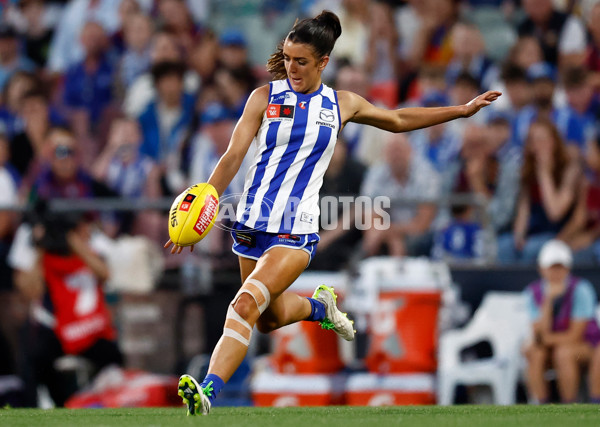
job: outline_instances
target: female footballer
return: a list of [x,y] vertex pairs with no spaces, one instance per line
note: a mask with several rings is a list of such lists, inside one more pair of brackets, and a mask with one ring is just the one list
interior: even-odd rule
[[[411,108],[388,110],[376,107],[353,92],[333,90],[322,83],[321,75],[330,60],[329,55],[341,33],[340,20],[332,12],[324,11],[315,18],[298,21],[268,62],[267,68],[277,79],[253,91],[231,138],[227,151],[220,159],[208,181],[221,196],[240,167],[251,143],[256,144],[256,156],[246,176],[244,193],[238,206],[237,219],[233,232],[233,250],[239,257],[242,285],[228,308],[223,334],[212,355],[207,377],[200,384],[191,376],[183,375],[180,379],[178,392],[188,407],[188,414],[208,413],[214,399],[245,357],[254,325],[262,332],[268,332],[289,324],[304,320],[321,322],[322,327],[332,329],[346,340],[354,339],[353,323],[337,309],[334,290],[324,285],[318,286],[312,298],[303,298],[286,290],[305,269],[314,255],[318,242],[318,207],[319,191],[340,130],[350,121],[373,126],[392,132],[406,132],[473,115],[502,95],[495,91],[486,92],[465,105],[434,108]],[[173,244],[172,253],[180,253],[183,248]],[[165,248],[174,243],[167,241]]]

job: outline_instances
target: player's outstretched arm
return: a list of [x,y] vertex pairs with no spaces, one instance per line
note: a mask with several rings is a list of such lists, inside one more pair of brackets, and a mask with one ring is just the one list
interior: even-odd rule
[[221,158],[207,182],[214,186],[220,197],[238,171],[251,143],[256,135],[262,122],[262,118],[268,105],[269,87],[265,85],[253,91],[247,102],[243,113],[234,130],[227,150]]
[[[253,91],[247,102],[243,113],[234,130],[228,147],[226,151],[220,159],[207,182],[214,186],[220,196],[222,195],[229,184],[238,171],[252,141],[257,133],[262,122],[262,118],[268,104],[269,88],[267,84]],[[169,239],[163,247],[167,248],[171,247],[171,254],[182,253],[183,247],[176,245]],[[195,245],[190,245],[190,251],[193,251]]]
[[373,126],[385,130],[397,133],[410,131],[435,125],[459,118],[471,117],[482,108],[489,105],[502,94],[497,91],[489,91],[480,95],[464,105],[445,107],[415,107],[392,110],[377,107],[355,93],[347,91],[338,91],[343,124],[350,121]]

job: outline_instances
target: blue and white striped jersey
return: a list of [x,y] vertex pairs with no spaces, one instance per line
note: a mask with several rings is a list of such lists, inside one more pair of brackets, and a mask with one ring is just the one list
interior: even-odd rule
[[322,84],[318,90],[308,95],[292,91],[287,79],[270,82],[269,104],[264,114],[262,123],[255,138],[256,152],[253,163],[246,175],[244,193],[238,206],[237,221],[250,228],[273,233],[309,234],[317,232],[319,228],[319,191],[322,185],[324,174],[329,164],[341,125],[338,101],[336,91]]

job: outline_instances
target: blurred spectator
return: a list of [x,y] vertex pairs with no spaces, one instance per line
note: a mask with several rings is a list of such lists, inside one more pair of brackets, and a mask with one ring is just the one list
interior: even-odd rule
[[0,122],[7,135],[12,138],[17,133],[23,130],[23,123],[19,115],[22,109],[23,94],[33,89],[39,89],[40,83],[34,75],[30,73],[19,71],[12,75],[8,82],[3,93],[3,102],[0,108]]
[[121,24],[118,13],[121,0],[73,0],[66,4],[61,18],[57,25],[50,49],[47,66],[49,71],[55,73],[61,73],[84,59],[85,53],[81,41],[81,31],[86,24],[93,21],[102,26],[108,37],[115,33]]
[[219,36],[219,49],[218,56],[219,66],[238,73],[239,78],[245,76],[245,80],[244,84],[247,88],[252,89],[256,86],[256,78],[248,59],[248,50],[246,38],[240,30],[236,29],[227,29]]
[[[460,150],[461,143],[460,136],[453,132],[445,122],[434,126],[412,132],[409,137],[416,155],[428,160],[438,173],[443,174],[448,168],[451,163],[457,156]],[[432,92],[425,95],[421,102],[424,107],[437,107],[449,105],[449,101],[445,94],[437,92]]]
[[527,373],[527,385],[534,400],[539,403],[550,403],[550,393],[546,377],[546,370],[550,367],[556,371],[558,390],[561,402],[574,403],[577,399],[582,368],[587,366],[589,397],[592,403],[600,403],[600,330],[595,318],[597,298],[594,288],[588,280],[571,275],[572,257],[571,251],[565,243],[559,240],[551,240],[542,247],[538,259],[538,263],[541,279],[530,284],[524,292],[528,302],[533,339],[525,350],[528,362]]
[[517,212],[512,235],[501,235],[498,244],[498,258],[501,263],[513,263],[519,261],[525,263],[533,263],[542,245],[557,235],[568,221],[574,209],[577,191],[581,184],[582,178],[578,160],[571,158],[556,127],[546,119],[538,119],[531,125],[524,150],[524,157],[521,175],[520,193],[517,204]]
[[528,35],[524,35],[519,37],[513,46],[510,50],[507,60],[507,64],[519,67],[527,71],[532,65],[544,62],[545,60],[541,45],[536,37]]
[[[9,261],[15,272],[15,283],[20,292],[35,306],[27,347],[32,366],[27,381],[29,389],[36,390],[39,384],[45,384],[55,404],[60,407],[78,389],[73,379],[60,372],[55,362],[64,355],[80,355],[91,362],[95,373],[105,366],[122,364],[122,356],[117,346],[116,337],[101,286],[109,277],[109,268],[97,252],[98,243],[93,244],[90,224],[79,215],[43,212],[33,222],[33,227],[26,225],[20,227],[9,255]],[[37,247],[31,244],[32,238]]]
[[[478,96],[481,92],[479,81],[471,74],[464,72],[457,75],[452,85],[449,85],[450,99],[449,103],[452,105],[462,105],[466,104]],[[487,118],[491,112],[483,110],[482,114],[473,116],[464,120],[456,120],[447,123],[448,132],[453,134],[460,139],[463,137],[464,129],[467,124],[471,123],[484,124],[487,120]]]
[[[112,122],[107,144],[93,166],[92,173],[95,179],[104,183],[119,196],[129,199],[144,197],[151,198],[157,198],[161,195],[160,182],[160,174],[157,164],[149,157],[138,152],[142,142],[142,137],[138,122],[133,119],[120,118]],[[119,214],[116,223],[111,230],[107,230],[106,223],[104,228],[109,236],[114,237],[122,233],[131,233],[135,231],[154,237],[153,230],[158,228],[157,212],[143,211],[136,214],[128,212]]]
[[392,7],[384,2],[376,1],[371,3],[370,8],[370,18],[368,46],[365,61],[365,69],[371,77],[371,85],[383,84],[396,81],[397,75],[398,59],[398,34],[395,27],[394,16]]
[[183,92],[183,81],[186,67],[180,62],[162,62],[153,66],[152,74],[157,96],[156,100],[151,102],[139,118],[143,136],[143,142],[140,148],[141,153],[150,157],[160,165],[166,167],[167,187],[170,191],[177,193],[182,189],[185,183],[179,173],[171,174],[170,171],[176,172],[176,165],[179,165],[179,156],[182,149],[182,145],[190,130],[195,112],[195,100],[193,96]]
[[537,119],[551,120],[557,127],[562,137],[569,146],[569,153],[574,157],[579,157],[584,146],[585,142],[583,127],[579,117],[570,109],[558,108],[553,104],[557,75],[555,69],[547,63],[533,64],[527,72],[533,95],[533,104],[522,109],[515,121],[514,135],[516,144],[522,147],[528,134],[531,123]]
[[[324,177],[320,193],[321,201],[325,197],[335,197],[336,204],[321,204],[319,252],[321,256],[319,262],[315,258],[310,265],[310,269],[336,271],[348,267],[355,253],[362,234],[356,227],[354,204],[344,203],[342,197],[349,197],[353,200],[360,195],[361,187],[366,170],[364,166],[350,157],[344,139],[338,139],[329,165]],[[323,228],[323,224],[327,224],[327,229]]]
[[[134,82],[128,89],[125,95],[122,109],[129,117],[138,118],[148,108],[149,104],[155,100],[156,94],[155,86],[153,80],[152,73],[148,71],[137,78]],[[152,66],[162,62],[178,62],[183,61],[183,55],[173,35],[169,32],[161,31],[156,33],[153,37],[151,45],[150,57]],[[200,86],[200,82],[197,74],[193,70],[189,70],[185,73],[184,84],[184,89],[187,94],[195,94]]]
[[[492,117],[486,127],[471,124],[466,127],[459,159],[454,161],[443,178],[444,194],[461,193],[470,193],[484,198],[487,202],[487,214],[492,224],[493,229],[497,231],[508,231],[514,214],[514,209],[519,185],[520,157],[518,151],[510,147],[510,125],[505,116],[497,115]],[[468,214],[463,209],[458,213],[462,216],[469,218]]]
[[19,0],[17,11],[13,19],[23,45],[24,54],[30,59],[39,67],[45,67],[48,59],[48,53],[60,12],[56,6],[42,0]]
[[50,109],[49,102],[45,93],[38,89],[34,88],[24,93],[21,103],[20,118],[22,121],[22,130],[16,133],[10,141],[11,151],[10,155],[11,163],[15,166],[21,177],[25,179],[28,184],[27,178],[31,178],[30,174],[35,174],[43,162],[48,160],[48,150],[45,150],[45,142],[48,131],[52,125],[63,125],[65,124],[61,117],[55,112]]
[[[365,126],[352,122],[348,122],[341,131],[343,138],[347,145],[348,154],[364,165],[369,166],[383,161],[383,148],[385,144],[385,140],[386,132],[371,126]],[[351,64],[347,64],[342,66],[336,74],[336,82],[335,86],[337,90],[350,90],[363,97],[372,101],[369,97],[370,86],[367,74],[359,67]]]
[[130,22],[134,16],[143,14],[138,0],[121,0],[118,11],[119,19],[119,25],[110,38],[110,43],[111,49],[116,51],[117,55],[122,55],[126,47],[126,27],[129,26]]
[[526,15],[525,19],[518,27],[518,36],[529,35],[537,38],[542,48],[545,61],[555,66],[561,65],[568,60],[568,55],[579,55],[585,51],[586,38],[583,24],[576,16],[560,12],[554,8],[552,0],[523,0],[522,4]]
[[493,110],[500,111],[508,114],[512,123],[522,109],[530,103],[532,98],[531,89],[527,79],[527,75],[524,69],[508,62],[503,68],[501,75],[501,81],[499,90],[504,94],[493,107]]
[[561,239],[568,243],[574,252],[574,261],[576,265],[590,265],[597,264],[600,260],[600,142],[596,140],[588,145],[588,149],[584,158],[587,168],[585,179],[583,184],[578,192],[577,204],[571,218],[559,235]]
[[592,75],[584,68],[570,68],[563,71],[563,84],[567,99],[568,105],[562,108],[567,109],[563,114],[575,114],[582,126],[584,142],[586,144],[595,140],[597,134],[596,121],[600,115],[600,101],[592,85]]
[[51,128],[47,134],[46,145],[50,153],[49,162],[38,174],[35,180],[29,196],[31,203],[40,200],[49,200],[55,198],[75,198],[108,197],[115,195],[106,186],[94,180],[81,167],[79,158],[80,154],[78,145],[72,133],[64,128]]
[[124,28],[124,52],[119,63],[118,82],[119,92],[123,98],[126,89],[133,84],[136,79],[147,71],[150,67],[150,44],[153,33],[153,24],[151,20],[148,16],[139,13],[130,17]]
[[441,260],[455,264],[474,263],[481,263],[486,261],[486,253],[485,249],[487,238],[480,222],[475,219],[475,211],[474,207],[468,204],[457,203],[452,205],[451,209],[451,220],[447,226],[440,230],[434,233],[434,239],[431,256],[434,260]]
[[97,180],[106,183],[118,196],[129,198],[137,198],[145,195],[155,197],[159,196],[156,183],[148,182],[149,177],[153,175],[153,169],[157,166],[150,158],[139,153],[139,148],[142,142],[141,132],[137,120],[122,118],[112,122],[108,143],[97,160],[92,171],[93,175]]
[[369,36],[369,18],[370,16],[368,0],[343,0],[341,9],[338,14],[342,27],[344,30],[337,41],[334,49],[331,56],[339,60],[344,59],[357,66],[362,67],[367,56],[367,52]]
[[36,66],[31,60],[21,54],[19,50],[19,41],[18,36],[15,30],[3,23],[0,27],[0,91],[4,88],[11,76],[18,71],[26,71],[31,72],[35,70]]
[[410,256],[429,255],[433,236],[430,229],[437,212],[436,202],[440,196],[440,176],[428,161],[414,152],[405,134],[390,134],[385,149],[385,162],[369,167],[361,191],[362,195],[373,198],[378,196],[389,197],[392,203],[389,211],[391,222],[389,229],[385,227],[380,229],[374,227],[381,219],[380,215],[372,214],[373,225],[363,233],[363,250],[367,256],[379,255],[385,247],[390,256]]
[[182,49],[183,54],[187,58],[191,52],[199,36],[199,33],[192,19],[192,16],[184,0],[159,0],[158,5],[159,17],[162,22],[163,28],[174,36],[180,49]]
[[195,44],[190,56],[188,59],[188,65],[199,77],[200,81],[205,82],[211,80],[218,66],[218,59],[221,49],[217,38],[214,34],[207,32],[198,43]]
[[485,44],[481,33],[476,25],[464,22],[457,22],[452,29],[451,36],[453,55],[452,59],[446,70],[446,77],[450,87],[454,84],[459,75],[467,73],[474,77],[483,90],[489,90],[498,78],[499,72],[493,61],[486,56],[485,51]]
[[[510,117],[503,114],[491,115],[487,125],[485,137],[488,143],[491,166],[486,166],[482,169],[474,168],[478,172],[485,172],[489,178],[490,173],[486,168],[491,167],[493,179],[488,182],[488,188],[493,191],[486,193],[480,193],[489,199],[488,210],[488,215],[492,222],[492,226],[497,233],[509,232],[515,213],[515,208],[519,190],[519,182],[522,159],[521,151],[511,145],[511,128]],[[476,178],[481,180],[481,175],[475,174]]]
[[216,90],[218,91],[227,107],[232,118],[236,119],[240,118],[244,110],[245,105],[253,87],[248,85],[248,80],[247,75],[242,69],[228,69],[224,68],[216,71],[215,76]]
[[64,103],[70,110],[72,125],[79,137],[89,135],[92,130],[96,128],[107,107],[111,104],[112,99],[113,71],[113,66],[106,55],[108,40],[102,26],[95,22],[87,22],[81,30],[81,41],[85,54],[84,60],[70,67],[65,76],[64,95]]
[[424,14],[421,18],[423,22],[414,38],[412,54],[410,55],[413,68],[417,68],[423,64],[427,65],[446,66],[450,61],[452,57],[452,49],[450,37],[450,33],[453,25],[456,21],[458,14],[458,2],[451,0],[425,0],[422,2],[427,3],[427,7],[423,7]]

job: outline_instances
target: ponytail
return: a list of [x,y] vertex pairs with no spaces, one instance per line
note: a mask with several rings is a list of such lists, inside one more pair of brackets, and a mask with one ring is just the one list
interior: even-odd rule
[[[315,18],[308,18],[300,21],[296,21],[292,29],[286,39],[296,43],[301,43],[309,45],[313,48],[315,54],[319,59],[330,54],[334,46],[342,31],[341,25],[338,17],[332,12],[325,10]],[[285,40],[278,44],[276,51],[271,55],[267,63],[267,71],[271,73],[275,79],[283,79],[287,77],[287,73],[284,66],[283,47]]]

